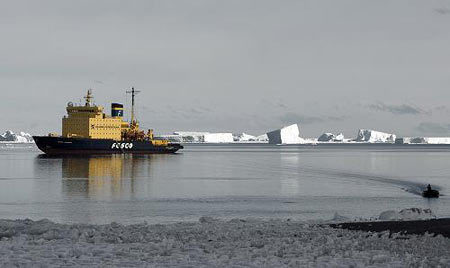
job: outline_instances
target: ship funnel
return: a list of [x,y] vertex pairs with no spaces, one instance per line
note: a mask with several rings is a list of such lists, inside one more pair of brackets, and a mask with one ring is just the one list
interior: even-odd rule
[[111,106],[111,116],[114,117],[123,117],[124,110],[123,109],[123,104],[116,103],[112,103]]

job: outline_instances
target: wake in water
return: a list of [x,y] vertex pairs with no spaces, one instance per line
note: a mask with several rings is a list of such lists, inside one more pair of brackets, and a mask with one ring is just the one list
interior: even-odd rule
[[[335,170],[320,170],[314,169],[314,172],[338,177],[353,179],[369,181],[382,183],[391,185],[396,186],[405,191],[413,194],[421,196],[423,191],[429,183],[420,183],[416,182],[397,179],[378,175],[367,174],[355,173],[344,172]],[[433,184],[432,188],[436,190],[441,191],[442,187]]]

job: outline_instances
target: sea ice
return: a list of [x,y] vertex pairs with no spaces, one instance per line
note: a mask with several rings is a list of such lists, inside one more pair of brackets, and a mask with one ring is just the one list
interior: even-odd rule
[[370,267],[450,267],[450,239],[439,236],[424,235],[392,236],[387,233],[372,233],[332,228],[286,220],[235,219],[226,221],[203,216],[199,222],[150,225],[145,223],[125,226],[117,223],[102,225],[76,224],[59,224],[46,220],[37,221],[25,220],[0,220],[0,266],[5,267],[59,267],[63,266],[78,267],[82,266],[89,267]]

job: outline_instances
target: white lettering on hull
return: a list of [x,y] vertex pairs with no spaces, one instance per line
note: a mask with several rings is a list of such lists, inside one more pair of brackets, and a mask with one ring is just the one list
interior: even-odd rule
[[132,144],[134,143],[113,143],[111,147],[111,149],[132,149],[134,145]]

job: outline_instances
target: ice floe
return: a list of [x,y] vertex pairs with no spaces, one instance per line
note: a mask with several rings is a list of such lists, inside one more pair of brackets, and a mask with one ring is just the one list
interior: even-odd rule
[[387,232],[375,233],[338,229],[286,220],[276,220],[236,219],[225,221],[203,216],[198,222],[150,225],[144,223],[125,226],[117,223],[102,225],[74,224],[59,224],[46,220],[37,221],[25,220],[0,220],[0,267],[59,267],[63,266],[88,267],[370,267],[450,267],[450,240],[441,236],[422,235],[392,236]]

